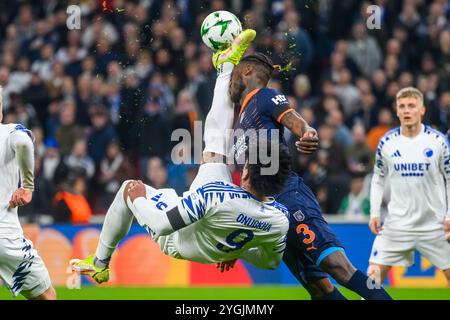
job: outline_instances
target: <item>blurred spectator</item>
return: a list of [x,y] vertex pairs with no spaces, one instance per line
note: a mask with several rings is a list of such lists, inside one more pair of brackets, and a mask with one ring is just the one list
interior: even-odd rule
[[77,140],[83,136],[83,131],[81,127],[75,122],[75,114],[76,106],[73,101],[68,101],[63,103],[60,114],[60,118],[59,120],[60,124],[56,130],[55,137],[58,141],[59,149],[62,155],[66,155],[70,153],[76,140]]
[[91,157],[88,156],[87,151],[87,146],[86,141],[83,137],[82,139],[77,139],[73,146],[70,154],[66,156],[63,160],[65,164],[71,171],[75,171],[84,172],[85,176],[90,179],[94,176],[95,170],[95,166],[94,162]]
[[363,75],[368,76],[372,75],[373,72],[379,68],[382,60],[382,57],[380,49],[375,39],[368,35],[366,27],[362,22],[358,23],[355,23],[352,28],[352,35],[353,39],[348,43],[348,55],[356,64]]
[[59,147],[57,141],[52,138],[47,138],[45,141],[45,151],[42,163],[42,171],[44,179],[49,183],[53,183],[55,175],[55,171],[59,164],[61,159],[58,147]]
[[79,174],[73,174],[67,178],[67,187],[57,192],[53,200],[53,208],[52,212],[54,221],[58,223],[65,222],[69,222],[73,224],[85,224],[89,223],[92,214],[92,210],[87,200],[84,195],[86,191],[86,180],[84,176]]
[[113,140],[108,144],[105,157],[101,160],[100,167],[99,182],[103,188],[104,194],[102,204],[104,208],[108,208],[113,200],[122,183],[128,179],[131,179],[135,176],[133,168],[131,164],[121,151],[119,143]]
[[374,154],[367,144],[366,141],[366,134],[364,126],[360,123],[357,123],[353,126],[352,131],[353,145],[347,150],[346,155],[347,162],[349,170],[351,174],[366,174],[370,173],[373,169],[374,158]]
[[189,131],[193,136],[194,132],[194,122],[199,120],[198,107],[196,102],[193,96],[190,91],[186,90],[181,90],[178,95],[172,122],[172,129],[185,129]]
[[344,108],[344,112],[346,116],[348,116],[357,110],[360,99],[360,92],[355,85],[352,84],[352,77],[350,71],[347,69],[342,69],[339,73],[339,82],[336,87],[336,94],[339,98]]
[[144,108],[144,114],[140,122],[139,143],[139,154],[143,162],[146,163],[149,158],[154,156],[162,158],[166,157],[168,155],[170,142],[170,125],[169,121],[162,111],[161,106],[158,100],[155,101],[153,97],[146,101]]
[[379,141],[383,135],[391,129],[393,125],[393,117],[391,112],[387,109],[381,109],[378,116],[378,125],[374,127],[368,132],[367,139],[367,143],[370,149],[375,152],[377,148]]
[[103,106],[91,106],[91,115],[90,115],[92,126],[92,131],[89,135],[88,140],[88,151],[89,155],[94,161],[97,166],[104,157],[106,153],[106,149],[109,143],[117,138],[116,132],[113,126],[109,122],[109,120],[107,112]]
[[299,13],[294,10],[286,10],[285,13],[284,19],[282,23],[280,23],[279,27],[282,32],[286,33],[288,40],[290,50],[293,54],[295,60],[293,61],[296,66],[298,71],[303,73],[307,71],[309,67],[312,62],[314,53],[314,48],[313,44],[309,35],[301,26],[301,18]]
[[350,131],[344,124],[344,120],[342,112],[338,109],[333,109],[335,110],[330,111],[326,123],[333,127],[334,131],[334,138],[336,142],[346,150],[350,148],[353,144],[353,140],[352,135]]
[[446,91],[441,94],[439,101],[439,118],[440,122],[439,129],[444,133],[450,130],[450,91]]
[[346,219],[354,221],[363,220],[363,221],[369,217],[370,213],[370,202],[367,193],[364,189],[364,176],[359,174],[360,175],[355,175],[351,178],[350,189],[350,193],[342,199],[341,203],[338,210],[338,213],[345,216]]
[[34,181],[35,189],[33,193],[32,201],[27,205],[19,208],[19,214],[27,217],[29,222],[40,223],[39,216],[44,215],[51,215],[52,211],[51,205],[51,201],[54,193],[54,187],[53,183],[45,178],[43,170],[43,159],[39,156],[35,156],[35,168]]
[[295,107],[299,110],[305,107],[311,107],[315,105],[318,101],[317,97],[312,96],[311,88],[311,84],[308,75],[300,74],[295,77],[293,85],[293,91],[296,97],[296,102]]
[[29,128],[39,125],[39,121],[37,118],[36,110],[34,108],[31,104],[25,104],[22,100],[21,96],[14,92],[10,94],[10,110],[15,113],[17,118],[17,122],[22,124]]
[[[324,187],[322,191],[323,195],[331,194],[334,196],[323,198],[327,201],[323,206],[324,212],[329,213],[336,213],[342,198],[347,192],[348,178],[348,173],[344,150],[341,145],[338,144],[334,138],[335,132],[333,127],[328,124],[324,124],[319,127],[318,131],[320,142],[319,149],[314,158],[318,165],[326,171],[326,178],[324,182]],[[319,168],[317,172],[318,174],[321,170]]]
[[18,58],[16,70],[12,71],[10,75],[10,81],[17,86],[17,92],[21,92],[26,88],[28,87],[31,81],[30,62],[28,58],[24,56],[22,56]]
[[167,170],[161,158],[157,157],[151,157],[147,163],[146,172],[144,180],[144,183],[148,184],[154,188],[159,189],[168,187],[168,175]]
[[189,142],[181,142],[172,148],[171,157],[171,161],[167,167],[168,177],[168,181],[171,188],[174,188],[179,195],[188,190],[190,185],[193,180],[189,178],[191,171],[196,169],[197,165],[193,164],[192,149]]
[[46,44],[42,46],[40,52],[40,56],[31,66],[31,70],[39,75],[42,80],[47,81],[53,76],[52,70],[52,66],[54,62],[53,60],[54,50],[52,44]]
[[35,157],[39,157],[40,158],[44,157],[46,146],[45,148],[44,137],[44,133],[40,126],[30,127],[34,137],[34,145]]

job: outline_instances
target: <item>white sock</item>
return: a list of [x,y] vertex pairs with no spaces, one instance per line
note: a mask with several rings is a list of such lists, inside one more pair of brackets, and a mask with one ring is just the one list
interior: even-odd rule
[[123,198],[123,193],[125,186],[129,181],[125,181],[122,185],[116,195],[114,200],[108,210],[104,221],[95,255],[96,258],[105,261],[109,261],[120,240],[128,234],[133,220],[133,214],[126,204]]
[[233,123],[234,113],[233,105],[229,96],[229,84],[234,66],[231,62],[226,62],[221,65],[220,73],[217,78],[215,86],[213,99],[211,107],[206,118],[204,136],[205,145],[204,152],[212,152],[223,155],[228,156],[227,135],[230,135]]

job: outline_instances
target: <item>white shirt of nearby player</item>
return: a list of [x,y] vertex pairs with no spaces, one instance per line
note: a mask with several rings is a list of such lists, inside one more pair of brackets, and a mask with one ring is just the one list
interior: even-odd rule
[[[17,206],[25,204],[31,201],[31,195],[34,188],[34,151],[31,132],[21,125],[15,124],[1,124],[2,116],[2,95],[0,91],[0,175],[1,179],[0,188],[0,238],[17,238],[23,236],[17,213]],[[20,182],[21,188],[18,188]]]
[[[33,143],[27,131],[23,126],[15,124],[0,124],[0,176],[2,180],[0,184],[0,237],[22,237],[22,231],[17,214],[17,205],[11,205],[11,200],[13,196],[20,192],[26,192],[30,194],[33,190],[33,166],[34,164]],[[28,189],[18,188],[19,182],[22,187],[26,187]]]
[[[397,99],[397,115],[400,120],[401,126],[388,132],[380,141],[376,153],[376,160],[372,182],[370,199],[371,205],[371,215],[370,228],[377,235],[382,229],[384,234],[409,234],[431,232],[441,233],[450,231],[450,149],[448,139],[442,134],[426,125],[422,124],[421,119],[425,112],[425,108],[419,99],[411,97]],[[388,207],[388,213],[382,228],[380,220],[380,209],[385,181],[387,178],[391,187],[391,197]]]

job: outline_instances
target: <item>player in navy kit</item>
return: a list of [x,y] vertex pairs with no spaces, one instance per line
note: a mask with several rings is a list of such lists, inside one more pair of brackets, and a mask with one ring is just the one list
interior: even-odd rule
[[[343,246],[322,216],[320,207],[313,193],[304,183],[301,177],[292,172],[285,188],[275,199],[286,206],[290,213],[290,226],[287,242],[287,246],[283,260],[293,274],[306,288],[313,299],[346,299],[333,285],[328,278],[327,273],[333,277],[338,283],[355,292],[366,299],[391,299],[384,289],[378,286],[373,286],[371,280],[363,273],[355,268],[347,258]],[[245,56],[233,71],[229,87],[229,91],[232,102],[240,106],[239,114],[236,121],[233,151],[235,161],[239,164],[245,163],[245,150],[251,147],[251,143],[255,143],[262,129],[266,129],[268,136],[287,146],[283,133],[284,126],[300,139],[295,143],[298,150],[307,154],[313,153],[318,147],[318,139],[316,130],[308,125],[305,121],[289,104],[285,96],[277,91],[266,87],[274,68],[271,59],[260,53]]]

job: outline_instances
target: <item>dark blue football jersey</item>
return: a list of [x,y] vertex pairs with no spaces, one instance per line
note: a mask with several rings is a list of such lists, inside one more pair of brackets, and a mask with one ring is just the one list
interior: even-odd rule
[[258,137],[267,139],[278,138],[279,143],[283,144],[287,149],[287,144],[284,137],[284,128],[279,121],[288,113],[295,110],[289,106],[287,98],[277,90],[264,87],[265,88],[255,89],[246,96],[240,110],[237,121],[235,122],[232,152],[234,157],[235,161],[241,169],[245,162],[246,151],[252,146],[252,142],[256,142]]

